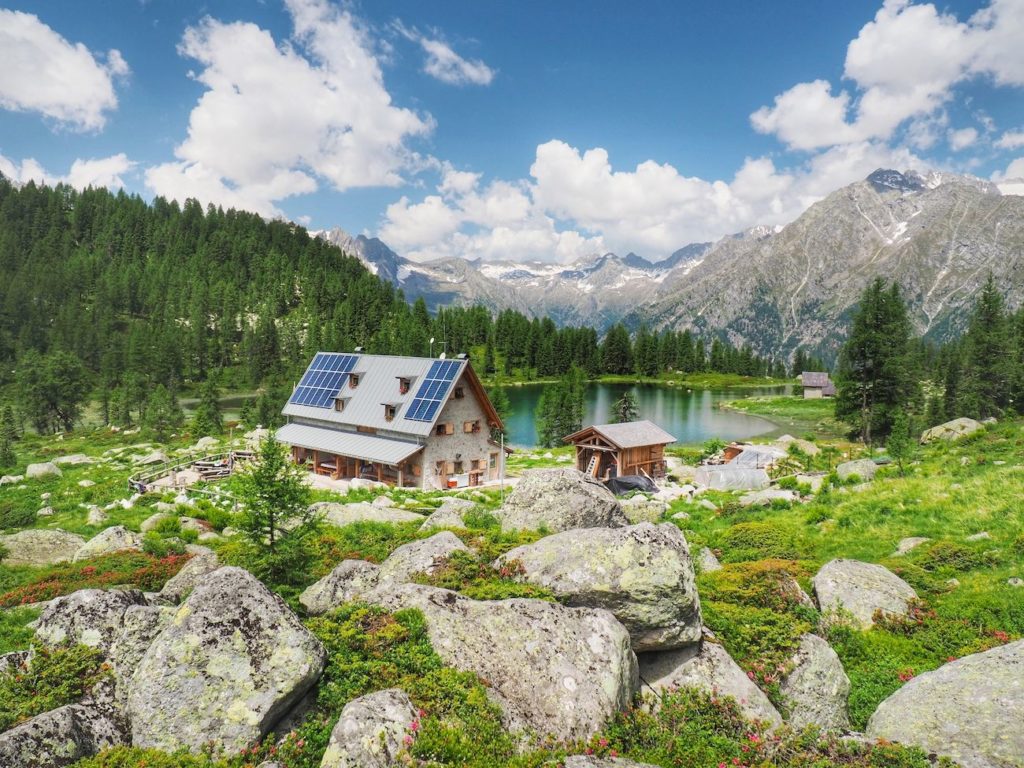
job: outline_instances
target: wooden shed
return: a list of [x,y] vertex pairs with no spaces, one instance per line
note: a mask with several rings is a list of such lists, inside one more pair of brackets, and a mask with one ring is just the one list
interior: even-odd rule
[[600,479],[630,475],[645,475],[652,478],[666,476],[665,445],[675,442],[676,438],[648,420],[614,424],[592,425],[562,439],[576,447],[576,465],[579,470]]

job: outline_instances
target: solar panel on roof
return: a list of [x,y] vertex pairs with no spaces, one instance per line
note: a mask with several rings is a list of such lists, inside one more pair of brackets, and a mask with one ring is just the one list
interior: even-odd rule
[[346,378],[358,360],[358,356],[335,353],[317,353],[289,400],[291,404],[325,408],[331,407]]
[[433,420],[461,367],[460,361],[437,360],[433,362],[406,412],[405,419],[429,422]]

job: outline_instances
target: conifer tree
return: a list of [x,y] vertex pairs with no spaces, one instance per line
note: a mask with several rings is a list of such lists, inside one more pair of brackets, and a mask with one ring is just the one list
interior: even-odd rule
[[612,407],[611,420],[612,423],[622,423],[631,422],[637,420],[638,414],[638,405],[637,400],[632,391],[627,389],[623,393],[620,398],[616,400]]
[[143,426],[152,431],[157,440],[166,441],[174,430],[180,427],[184,421],[184,415],[176,400],[163,384],[159,384],[153,391],[147,401],[143,422]]
[[17,462],[17,457],[14,448],[14,444],[18,438],[17,428],[12,408],[8,404],[3,410],[0,420],[0,467],[5,468],[13,467]]
[[982,418],[1002,415],[1010,405],[1014,380],[1014,348],[1010,320],[1004,300],[990,274],[972,312],[967,331],[963,340],[965,350],[961,389],[958,400],[960,415]]
[[194,436],[209,436],[220,435],[223,431],[223,417],[220,406],[217,387],[211,378],[201,387],[200,398],[193,416],[191,430]]
[[256,459],[238,475],[238,496],[242,506],[239,528],[246,540],[245,566],[263,581],[273,585],[301,583],[305,578],[313,554],[306,541],[320,527],[316,512],[310,508],[310,489],[305,483],[303,472],[291,461],[286,447],[271,437],[261,441]]
[[836,376],[837,393],[835,407],[836,417],[851,424],[864,442],[869,444],[888,435],[897,412],[910,406],[918,389],[917,373],[908,369],[908,345],[910,338],[910,323],[897,284],[887,288],[883,280],[879,277],[866,288],[854,313],[849,336],[841,351]]
[[539,442],[542,446],[550,448],[560,443],[561,438],[582,428],[585,399],[585,379],[582,371],[575,366],[555,384],[545,388],[538,403],[535,418]]
[[896,412],[893,418],[891,429],[886,445],[886,449],[890,457],[896,462],[901,476],[905,474],[905,465],[912,458],[914,449],[914,441],[911,435],[912,424],[905,411],[901,409]]

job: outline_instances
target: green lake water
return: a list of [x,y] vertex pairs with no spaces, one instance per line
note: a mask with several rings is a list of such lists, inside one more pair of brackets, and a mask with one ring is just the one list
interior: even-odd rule
[[[612,404],[627,390],[631,390],[637,399],[640,419],[649,419],[676,437],[680,444],[700,444],[711,438],[719,438],[727,441],[745,439],[775,431],[776,425],[762,418],[716,408],[718,402],[786,392],[783,387],[718,390],[695,390],[657,385],[623,384],[592,382],[587,384],[584,425],[609,422]],[[534,414],[545,384],[528,384],[505,387],[511,404],[511,416],[506,420],[507,440],[512,446],[533,447],[537,442]]]

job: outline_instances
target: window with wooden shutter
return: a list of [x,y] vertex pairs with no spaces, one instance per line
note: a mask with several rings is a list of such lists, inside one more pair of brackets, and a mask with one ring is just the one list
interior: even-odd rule
[[450,435],[454,434],[454,423],[445,423],[445,434]]

